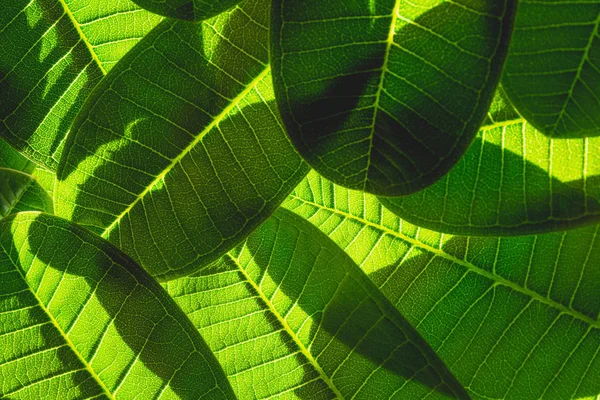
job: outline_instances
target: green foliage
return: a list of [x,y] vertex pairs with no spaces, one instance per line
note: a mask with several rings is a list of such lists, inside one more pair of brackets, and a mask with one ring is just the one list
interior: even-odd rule
[[355,0],[351,1],[277,0],[131,0],[4,0],[0,22],[0,399],[161,398],[420,399],[424,398],[535,399],[597,398],[600,392],[600,1],[469,0]]

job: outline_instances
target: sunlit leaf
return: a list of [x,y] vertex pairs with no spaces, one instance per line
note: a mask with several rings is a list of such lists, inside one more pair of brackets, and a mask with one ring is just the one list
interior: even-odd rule
[[235,398],[220,366],[193,326],[164,290],[127,256],[105,241],[73,224],[52,216],[28,212],[0,220],[0,396],[4,399],[148,398],[211,399]]
[[32,173],[36,168],[36,164],[32,162],[10,146],[6,141],[0,139],[0,168],[6,168],[13,169],[24,172],[28,173]]
[[406,2],[399,0],[321,1],[273,0],[273,27],[272,48],[275,91],[284,122],[297,149],[312,166],[327,178],[343,186],[388,196],[408,194],[434,183],[459,160],[475,136],[493,96],[506,54],[516,4],[515,0]]
[[283,129],[274,101],[267,50],[269,8],[266,0],[254,0],[200,24],[170,20],[164,21],[127,54],[94,91],[74,125],[59,170],[55,196],[58,214],[88,227],[119,246],[158,279],[167,279],[189,274],[217,259],[243,240],[252,230],[269,217],[307,172],[308,168],[295,151]]
[[154,13],[173,18],[195,21],[203,20],[214,16],[230,8],[241,1],[239,0],[151,0],[133,0],[138,5]]
[[600,136],[600,0],[568,0],[554,1],[520,0],[513,38],[503,78],[503,84],[509,96],[521,114],[540,131],[552,137],[575,137]]
[[12,214],[22,211],[42,211],[52,213],[53,209],[52,201],[48,194],[32,176],[16,170],[0,168],[0,219]]
[[436,355],[350,258],[333,242],[307,221],[282,208],[261,226],[246,242],[199,275],[170,282],[164,286],[196,326],[216,354],[240,400],[283,396],[311,399],[338,399],[347,398],[366,399],[467,397],[466,393]]
[[496,103],[474,142],[460,162],[444,177],[432,186],[410,196],[393,198],[380,198],[383,204],[402,218],[423,227],[443,232],[474,235],[512,235],[552,231],[600,222],[600,138],[562,139],[548,138],[515,113],[499,92]]
[[5,139],[35,162],[53,170],[57,167],[65,138],[76,115],[87,95],[114,63],[159,21],[160,17],[140,9],[127,0],[3,0],[0,16],[0,90],[2,97],[0,104],[0,137]]
[[543,398],[572,399],[600,394],[600,248],[600,225],[580,229],[534,236],[481,238],[447,235],[423,229],[402,220],[382,206],[376,197],[336,186],[312,172],[285,202],[285,207],[308,219],[345,250],[432,347],[473,398],[500,398],[533,399]]

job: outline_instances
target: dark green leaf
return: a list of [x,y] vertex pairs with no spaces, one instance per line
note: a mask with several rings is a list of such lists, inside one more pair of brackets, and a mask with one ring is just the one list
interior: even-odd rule
[[10,169],[0,168],[0,220],[8,215],[22,211],[42,211],[52,213],[53,209],[52,201],[47,193],[32,176],[22,172]]
[[567,0],[555,1],[521,0],[515,26],[515,30],[503,79],[503,85],[514,104],[522,115],[540,131],[552,137],[583,137],[600,135],[600,0]]
[[0,139],[0,168],[7,168],[16,170],[21,171],[27,173],[31,173],[36,169],[36,164],[32,162],[22,155],[17,151],[10,146],[6,141]]
[[424,4],[389,0],[333,1],[311,0],[273,0],[273,25],[272,48],[275,91],[283,118],[296,148],[317,171],[340,185],[388,196],[408,194],[434,183],[458,161],[471,142],[484,118],[500,76],[512,28],[516,0],[460,1],[434,1]]
[[468,397],[465,391],[430,348],[349,257],[333,242],[307,221],[282,208],[247,239],[245,243],[199,275],[170,282],[165,286],[174,299],[190,317],[217,356],[229,377],[238,397],[244,399],[266,398],[289,395],[295,398],[318,399],[364,399]]
[[0,136],[37,163],[55,171],[57,167],[65,137],[75,116],[86,97],[108,69],[135,43],[161,19],[141,9],[129,1],[115,0],[3,0],[0,15],[0,89],[2,96],[0,104]]
[[421,228],[402,220],[382,206],[376,197],[334,185],[311,172],[285,203],[285,207],[308,219],[339,245],[361,268],[425,339],[474,398],[485,399],[573,399],[599,395],[600,387],[600,225],[536,236],[482,238],[447,235]]
[[267,48],[269,7],[267,0],[246,1],[242,6],[199,24],[170,20],[163,22],[136,46],[109,74],[91,95],[74,125],[60,166],[56,193],[57,213],[94,230],[120,247],[160,280],[189,274],[215,260],[239,243],[272,213],[305,175],[308,168],[295,151],[283,129],[273,97]]
[[194,327],[163,289],[136,264],[112,245],[76,225],[52,216],[27,212],[0,221],[0,383],[0,396],[4,399],[25,399],[54,398],[58,399],[105,398],[109,399],[128,398],[231,399],[235,398],[222,369]]
[[241,1],[242,0],[133,0],[138,5],[154,13],[173,18],[181,19],[185,20],[198,21],[210,18],[225,11]]
[[474,235],[504,235],[527,234],[559,230],[600,221],[600,138],[589,138],[561,140],[548,138],[515,113],[512,107],[499,92],[487,122],[481,129],[475,141],[461,160],[450,172],[435,184],[418,193],[404,197],[380,199],[385,206],[402,218],[425,228],[451,233]]

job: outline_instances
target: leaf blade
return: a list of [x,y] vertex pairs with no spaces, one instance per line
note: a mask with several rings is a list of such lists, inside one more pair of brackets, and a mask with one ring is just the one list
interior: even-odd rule
[[[109,398],[136,396],[178,396],[182,398],[197,398],[208,393],[219,398],[234,398],[220,367],[200,337],[186,318],[163,290],[128,257],[100,238],[69,222],[45,214],[26,212],[0,221],[1,267],[8,284],[1,286],[3,298],[9,300],[2,303],[3,339],[10,340],[10,334],[17,336],[33,327],[31,341],[5,343],[0,361],[2,394],[17,398],[33,394],[44,381],[49,391],[63,398],[104,395]],[[53,363],[37,364],[28,370],[27,379],[15,373],[15,368],[22,368],[34,358],[46,357],[47,353]],[[78,307],[69,307],[76,298],[80,302]],[[79,376],[65,380],[72,374]],[[36,326],[45,328],[38,332]],[[27,345],[19,349],[19,343]]]
[[435,184],[416,194],[400,198],[380,198],[381,202],[389,209],[405,220],[428,229],[454,234],[473,235],[517,235],[541,233],[573,228],[598,222],[600,218],[600,187],[597,182],[600,171],[600,159],[596,156],[600,143],[596,138],[554,139],[547,137],[518,115],[500,90],[496,98],[496,106],[479,132],[476,139],[462,159],[448,174]]
[[[217,354],[231,380],[239,398],[262,398],[288,394],[297,397],[320,398],[373,398],[406,397],[467,397],[465,392],[422,340],[349,258],[332,242],[305,220],[286,210],[279,210],[241,245],[212,267],[194,276],[163,284],[188,315]],[[246,355],[242,363],[238,362],[240,355]],[[259,385],[267,379],[271,385]],[[257,349],[278,349],[264,351]]]
[[[600,391],[596,367],[600,362],[600,340],[597,277],[600,273],[595,262],[600,256],[600,230],[598,226],[534,236],[506,237],[470,237],[446,235],[420,228],[400,219],[382,206],[375,197],[335,186],[312,172],[283,205],[309,220],[345,250],[428,342],[474,398],[538,397],[542,395],[571,398],[597,395]],[[528,373],[533,370],[539,375],[535,381],[530,381]]]
[[[389,196],[407,194],[432,184],[455,164],[471,142],[491,100],[507,50],[515,4],[511,1],[494,1],[473,8],[473,3],[435,2],[424,7],[398,1],[386,1],[328,4],[316,1],[303,4],[278,0],[273,2],[273,30],[271,43],[274,69],[274,83],[280,111],[296,148],[315,170],[343,186]],[[454,20],[459,20],[468,32],[455,29]]]
[[[269,9],[265,1],[253,1],[199,24],[166,20],[156,28],[116,66],[90,97],[74,126],[58,173],[57,208],[59,214],[86,226],[120,246],[159,279],[169,279],[188,274],[218,258],[236,245],[272,213],[307,172],[308,168],[294,150],[283,130],[274,102],[266,47]],[[162,69],[160,74],[153,74],[150,65]]]
[[14,213],[22,211],[37,211],[53,213],[53,204],[52,200],[46,192],[32,176],[16,170],[0,168],[0,220]]
[[229,9],[241,1],[239,0],[221,0],[217,1],[197,0],[170,0],[166,1],[150,0],[134,0],[136,4],[154,13],[167,17],[193,21],[199,21],[213,17]]

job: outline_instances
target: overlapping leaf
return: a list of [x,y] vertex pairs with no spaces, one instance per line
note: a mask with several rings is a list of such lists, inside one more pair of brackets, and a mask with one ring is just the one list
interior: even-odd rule
[[0,389],[0,397],[10,399],[54,398],[65,399],[88,398],[141,398],[220,399],[235,398],[222,369],[193,326],[164,290],[127,256],[105,241],[73,224],[52,216],[27,212],[0,221]]
[[283,397],[318,399],[351,398],[362,399],[467,397],[465,392],[443,364],[415,331],[348,256],[333,242],[307,221],[288,211],[281,209],[248,238],[246,242],[199,275],[169,282],[164,286],[191,319],[216,354],[240,399]]
[[478,238],[447,235],[423,229],[401,220],[382,206],[375,197],[336,186],[312,172],[283,205],[308,219],[344,249],[427,341],[474,398],[579,398],[600,395],[600,323],[598,319],[600,308],[600,225],[536,236]]
[[96,231],[128,253],[157,278],[166,279],[188,274],[218,258],[240,242],[273,212],[304,176],[308,168],[297,154],[284,131],[274,103],[267,49],[269,8],[268,1],[246,1],[243,6],[199,24],[170,20],[163,22],[145,38],[113,69],[92,94],[74,125],[58,173],[58,183],[55,194],[58,214]]
[[154,13],[173,18],[181,19],[185,20],[198,21],[210,18],[230,8],[241,1],[239,0],[150,0],[132,0],[142,7]]
[[28,173],[32,173],[36,168],[36,164],[30,161],[14,149],[4,140],[0,139],[0,168],[6,168],[13,169],[24,172]]
[[22,211],[42,211],[52,213],[53,208],[52,200],[47,193],[31,175],[12,169],[0,168],[0,219],[12,214]]
[[600,1],[596,0],[581,1],[577,0],[545,1],[521,0],[513,37],[503,79],[503,84],[509,96],[521,114],[531,123],[545,134],[555,137],[582,137],[600,136]]
[[422,227],[444,232],[474,235],[508,235],[534,233],[564,229],[600,221],[600,138],[564,139],[554,139],[548,138],[515,113],[500,91],[486,123],[482,127],[475,141],[461,160],[448,174],[435,184],[418,193],[404,197],[380,199],[383,204],[402,218]]
[[326,177],[343,186],[388,196],[412,193],[433,183],[457,162],[473,139],[491,101],[506,54],[516,0],[466,1],[432,1],[421,4],[397,0],[325,1],[274,0],[272,45],[274,80],[278,103],[290,135],[297,149],[313,167]]
[[86,97],[108,69],[132,46],[159,21],[159,17],[140,9],[127,0],[3,0],[0,16],[0,88],[2,95],[0,106],[0,136],[37,163],[55,171],[59,161],[64,139],[68,132],[71,124]]

